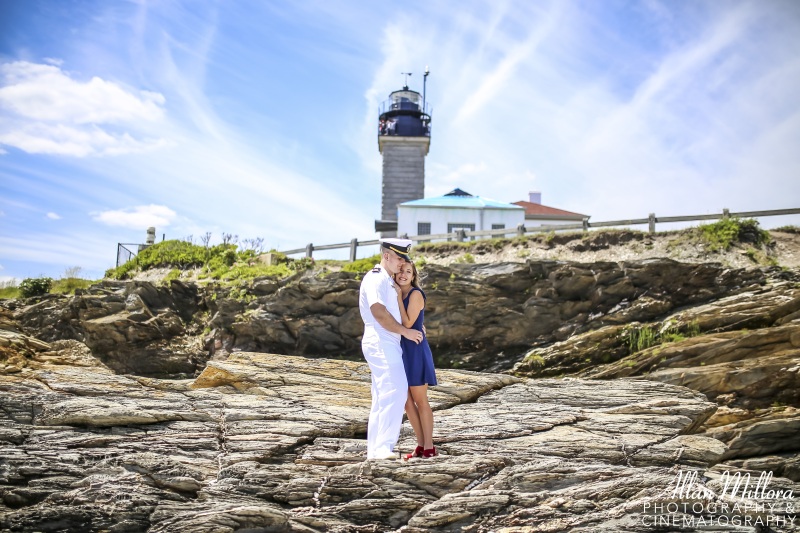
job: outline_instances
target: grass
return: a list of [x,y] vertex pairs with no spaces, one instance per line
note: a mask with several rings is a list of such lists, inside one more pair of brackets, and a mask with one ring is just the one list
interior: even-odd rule
[[538,369],[544,368],[546,364],[545,360],[542,356],[537,354],[533,354],[525,358],[526,363],[532,367]]
[[700,335],[700,328],[698,322],[692,322],[685,326],[680,327],[670,321],[660,327],[657,325],[647,325],[631,324],[624,328],[621,334],[623,340],[626,344],[631,354],[659,345],[680,341]]
[[773,231],[796,234],[800,234],[800,226],[790,225],[786,225],[788,226],[783,226],[776,228],[775,228],[771,231]]
[[74,277],[62,278],[54,281],[53,285],[50,292],[57,294],[74,294],[76,289],[85,289],[98,282],[94,280],[85,279]]
[[273,264],[267,266],[258,259],[258,253],[250,249],[238,250],[236,244],[223,244],[207,247],[184,241],[172,240],[155,244],[141,251],[136,257],[119,267],[106,271],[106,277],[113,279],[130,279],[135,273],[155,268],[172,268],[164,280],[178,279],[183,270],[199,268],[201,277],[230,282],[249,280],[259,277],[285,278],[297,272],[313,267],[315,261],[309,258],[291,259],[282,254],[272,251]]
[[[54,294],[75,294],[76,289],[87,289],[99,281],[79,277],[81,267],[71,267],[64,270],[64,274],[61,278],[54,280],[45,277],[33,278],[29,280],[22,280],[37,283],[41,283],[48,279],[46,292]],[[0,282],[0,298],[4,299],[17,298],[22,297],[22,293],[19,280],[13,279],[8,281]]]
[[343,265],[341,270],[345,272],[353,272],[361,274],[365,273],[372,269],[377,264],[381,262],[381,254],[375,254],[373,256],[357,260],[353,262],[349,262]]
[[[96,283],[96,280],[85,279],[77,277],[65,277],[53,281],[48,293],[59,294],[74,294],[76,289],[85,289]],[[21,292],[15,280],[0,283],[0,299],[9,299],[21,297]]]

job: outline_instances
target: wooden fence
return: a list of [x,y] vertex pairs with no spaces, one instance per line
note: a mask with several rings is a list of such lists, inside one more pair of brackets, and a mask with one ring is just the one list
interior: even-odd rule
[[[504,237],[509,235],[520,236],[531,233],[571,230],[580,230],[587,231],[592,228],[638,225],[648,224],[650,234],[656,232],[656,223],[668,223],[723,219],[728,217],[747,218],[800,214],[800,208],[762,211],[736,212],[730,212],[727,208],[718,214],[659,217],[652,213],[647,218],[601,222],[589,222],[589,218],[584,218],[581,224],[545,225],[528,227],[522,224],[514,228],[510,228],[475,231],[459,230],[453,233],[409,236],[403,234],[402,237],[415,241],[451,240],[464,241],[469,238],[482,237]],[[377,239],[361,241],[353,237],[350,242],[336,244],[318,245],[310,243],[303,248],[288,250],[279,252],[288,255],[303,253],[309,258],[313,257],[313,252],[319,251],[349,248],[349,255],[350,261],[355,261],[357,257],[357,250],[359,246],[375,246],[381,242]]]

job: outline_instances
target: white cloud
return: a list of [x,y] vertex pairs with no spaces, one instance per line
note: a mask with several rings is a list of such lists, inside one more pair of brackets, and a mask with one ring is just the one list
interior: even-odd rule
[[46,216],[47,216],[48,219],[55,220],[60,220],[62,217],[56,213],[54,212],[48,212]]
[[61,124],[25,123],[18,122],[16,129],[4,132],[0,131],[0,143],[11,145],[33,154],[52,154],[82,157],[92,155],[117,155],[134,152],[140,152],[165,146],[170,143],[163,139],[137,140],[128,133],[114,134],[94,125],[88,125],[84,127],[78,127]]
[[64,63],[63,59],[46,57],[42,59],[45,63],[59,67]]
[[176,218],[177,214],[171,209],[165,206],[152,204],[145,206],[139,206],[118,210],[110,210],[91,214],[94,220],[110,226],[120,226],[132,229],[141,229],[153,226],[157,228],[167,227]]
[[90,155],[114,155],[145,150],[165,145],[165,141],[158,139],[138,139],[139,130],[146,130],[164,119],[165,97],[159,93],[147,91],[130,91],[113,82],[94,77],[85,82],[76,80],[58,66],[18,61],[0,65],[3,85],[0,89],[0,106],[2,121],[0,128],[0,143],[16,147],[30,153],[44,153],[82,157]]
[[[422,31],[414,21],[399,19],[384,34],[383,59],[367,95],[366,132],[374,132],[376,97],[397,88],[400,65],[429,63],[432,73],[427,86],[428,103],[434,106],[431,148],[426,160],[426,195],[433,196],[457,186],[474,194],[509,201],[525,199],[529,190],[541,190],[545,204],[590,215],[596,221],[644,217],[651,211],[663,216],[720,212],[723,207],[740,210],[789,207],[786,199],[800,197],[800,182],[791,175],[800,162],[796,147],[800,126],[796,95],[800,82],[800,60],[788,53],[800,43],[796,30],[798,19],[752,2],[721,6],[711,3],[684,10],[650,1],[647,16],[664,28],[638,43],[619,25],[622,15],[586,2],[544,2],[525,8],[515,3],[493,24],[461,19],[478,16],[468,9],[459,11],[458,23],[439,24]],[[364,145],[364,161],[378,173],[380,161],[374,154],[374,144]],[[624,10],[627,25],[639,20],[638,8]]]

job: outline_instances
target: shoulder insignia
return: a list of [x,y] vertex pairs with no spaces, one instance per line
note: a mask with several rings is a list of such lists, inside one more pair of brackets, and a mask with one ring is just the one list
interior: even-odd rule
[[376,267],[371,270],[371,272],[375,273],[379,273],[381,270],[380,268]]

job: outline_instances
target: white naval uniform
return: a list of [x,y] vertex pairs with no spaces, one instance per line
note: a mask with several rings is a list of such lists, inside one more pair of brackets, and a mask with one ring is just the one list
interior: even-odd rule
[[397,295],[391,276],[382,266],[377,266],[365,274],[361,283],[359,302],[360,313],[365,325],[362,341],[362,351],[371,371],[372,377],[372,406],[368,421],[367,440],[367,459],[388,457],[392,454],[400,433],[408,389],[399,334],[389,332],[379,324],[372,314],[370,307],[376,303],[383,304],[398,323],[402,323]]

